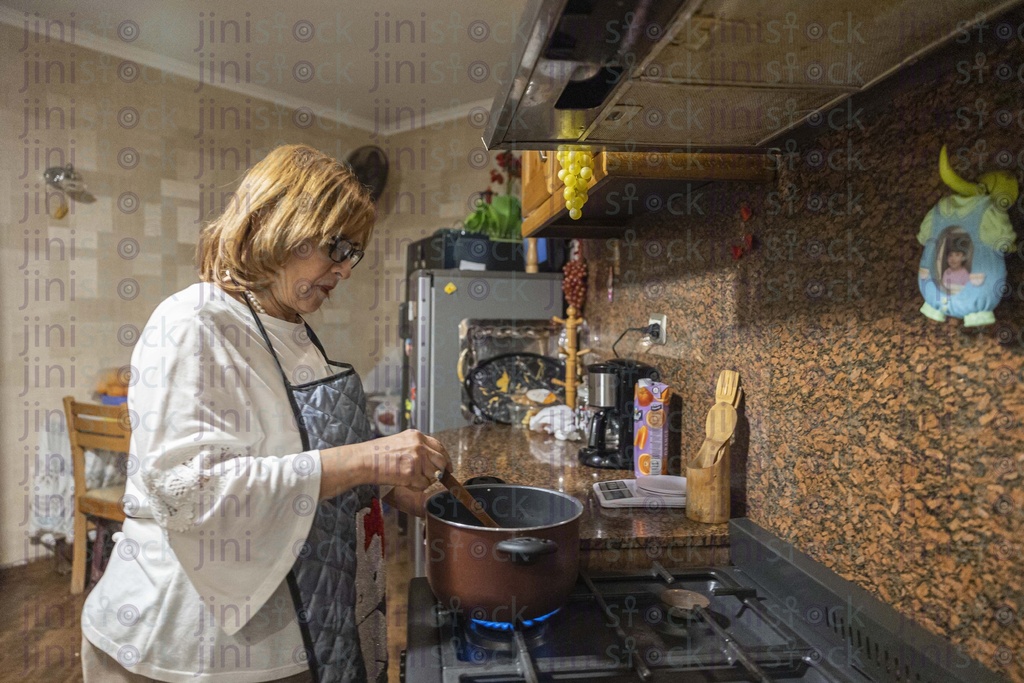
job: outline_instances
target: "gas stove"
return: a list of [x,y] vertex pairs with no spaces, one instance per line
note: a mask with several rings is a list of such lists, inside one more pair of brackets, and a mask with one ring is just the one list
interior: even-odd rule
[[972,682],[1001,680],[946,642],[903,620],[892,621],[894,611],[747,520],[732,520],[730,566],[669,571],[654,561],[649,570],[627,575],[589,576],[582,572],[566,604],[559,611],[531,623],[499,624],[472,621],[441,607],[423,577],[411,580],[409,591],[408,642],[402,666],[402,680],[412,683],[579,681],[642,682],[779,681],[858,683],[869,681]]
[[[424,578],[416,579],[410,589],[410,620],[414,611],[420,619],[409,625],[410,640],[405,663],[407,683],[436,682],[575,680],[644,681],[847,681],[825,671],[817,672],[824,662],[815,661],[817,651],[762,605],[755,591],[743,587],[730,570],[712,569],[672,574],[655,564],[650,575],[581,578],[564,608],[540,623],[514,629],[465,620],[438,607]],[[691,591],[708,597],[709,603],[701,618],[676,614],[657,597],[667,589]]]

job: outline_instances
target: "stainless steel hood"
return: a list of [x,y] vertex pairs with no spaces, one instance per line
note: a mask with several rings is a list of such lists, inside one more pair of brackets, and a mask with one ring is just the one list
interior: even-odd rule
[[[524,13],[513,63],[518,65],[511,80],[503,85],[493,106],[484,141],[491,149],[549,149],[572,142],[630,151],[747,150],[761,148],[813,116],[821,116],[850,95],[868,88],[949,40],[968,40],[970,28],[1024,2],[1018,0],[533,0]],[[998,26],[989,24],[987,41]]]

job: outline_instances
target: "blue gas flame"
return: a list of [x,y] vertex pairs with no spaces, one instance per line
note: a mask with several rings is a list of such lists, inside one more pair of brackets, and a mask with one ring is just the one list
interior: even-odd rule
[[[489,629],[500,631],[513,631],[515,628],[515,624],[510,622],[502,622],[488,621],[476,619],[471,619],[472,622]],[[525,620],[521,622],[522,627],[527,628],[538,625],[549,619],[561,609],[559,608],[549,613],[530,620]]]

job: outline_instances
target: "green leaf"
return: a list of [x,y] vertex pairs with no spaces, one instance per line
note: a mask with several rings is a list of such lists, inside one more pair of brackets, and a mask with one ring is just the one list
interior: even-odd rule
[[466,229],[472,232],[480,232],[492,237],[502,239],[521,239],[521,205],[519,199],[510,195],[495,195],[490,204],[482,200],[478,202],[476,208],[463,222]]
[[521,204],[516,197],[509,195],[501,195],[493,198],[491,206],[493,210],[495,221],[495,236],[507,239],[515,239],[521,237]]

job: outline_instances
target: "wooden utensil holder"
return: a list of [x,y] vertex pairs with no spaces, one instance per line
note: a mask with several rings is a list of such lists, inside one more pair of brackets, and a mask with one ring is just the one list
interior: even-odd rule
[[730,517],[730,448],[727,444],[718,461],[708,467],[700,468],[686,467],[687,484],[686,514],[689,519],[703,523],[725,523]]

